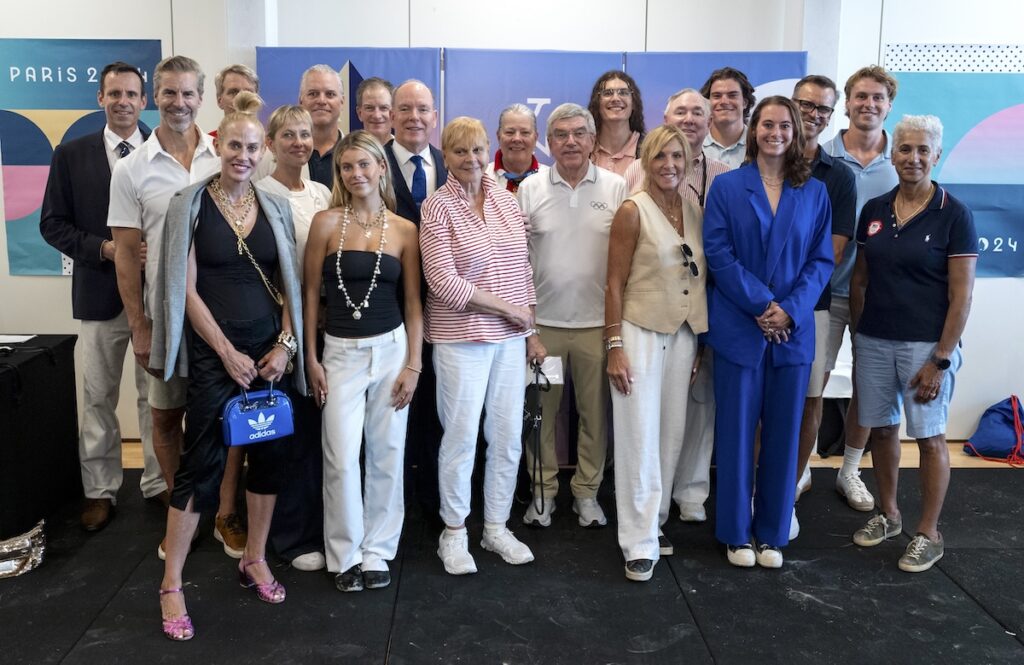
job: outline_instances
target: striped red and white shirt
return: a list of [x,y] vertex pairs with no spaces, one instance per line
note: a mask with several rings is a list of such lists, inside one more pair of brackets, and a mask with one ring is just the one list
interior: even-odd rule
[[523,331],[499,315],[469,310],[467,306],[476,289],[483,289],[514,305],[533,306],[536,302],[526,234],[521,212],[514,196],[498,186],[492,178],[484,174],[482,184],[484,196],[484,219],[480,219],[473,210],[472,203],[456,179],[452,177],[422,204],[419,236],[424,274],[429,287],[424,317],[426,341],[433,343],[458,342],[496,342],[526,335]]

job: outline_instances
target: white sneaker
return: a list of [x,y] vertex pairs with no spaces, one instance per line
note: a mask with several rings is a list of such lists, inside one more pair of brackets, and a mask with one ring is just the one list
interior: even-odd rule
[[573,510],[578,516],[578,522],[581,527],[598,527],[607,525],[607,518],[601,507],[595,498],[574,498]]
[[532,500],[523,517],[523,523],[528,526],[539,527],[547,527],[551,525],[552,515],[556,508],[553,497],[545,497],[542,511],[540,502],[536,500]]
[[796,490],[796,501],[799,501],[800,497],[811,488],[811,482],[812,482],[810,465],[808,464],[804,466],[804,470],[797,483]]
[[468,535],[466,529],[462,529],[456,532],[452,533],[445,529],[439,539],[438,555],[444,564],[446,572],[452,575],[462,575],[476,573],[477,569],[473,558],[468,551]]
[[868,512],[873,510],[875,505],[873,497],[860,478],[860,471],[845,474],[840,471],[836,480],[836,490],[841,496],[845,497],[849,506],[854,509],[863,512]]
[[311,572],[321,570],[326,567],[326,562],[324,554],[318,551],[314,551],[294,557],[291,562],[292,567],[301,571]]
[[756,560],[757,564],[764,568],[776,569],[781,568],[783,561],[783,557],[779,548],[773,547],[766,544],[760,544],[756,549]]
[[481,544],[483,549],[497,553],[506,562],[513,565],[520,565],[534,561],[534,556],[531,550],[514,536],[506,527],[496,532],[490,532],[485,528]]
[[679,505],[679,517],[681,521],[688,522],[705,522],[707,518],[705,509],[703,505],[699,503],[681,502]]
[[789,533],[789,540],[792,541],[798,537],[800,533],[800,527],[798,519],[796,515],[795,507],[794,507],[791,518],[791,521]]
[[733,565],[739,567],[753,567],[755,564],[755,554],[751,544],[747,543],[739,546],[727,546],[727,560]]

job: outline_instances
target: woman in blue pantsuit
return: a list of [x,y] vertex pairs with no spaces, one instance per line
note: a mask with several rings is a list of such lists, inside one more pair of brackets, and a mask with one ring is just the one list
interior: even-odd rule
[[[802,127],[798,110],[789,99],[777,96],[765,99],[756,107],[749,125],[745,166],[716,178],[708,194],[704,228],[705,251],[714,286],[708,290],[709,326],[708,342],[714,352],[714,381],[716,402],[717,496],[716,537],[727,545],[727,557],[734,566],[779,568],[783,562],[780,548],[787,544],[795,490],[795,463],[801,415],[814,348],[813,306],[830,277],[833,265],[830,234],[831,208],[823,183],[813,179],[803,153]],[[755,433],[761,423],[761,452],[755,460]]]

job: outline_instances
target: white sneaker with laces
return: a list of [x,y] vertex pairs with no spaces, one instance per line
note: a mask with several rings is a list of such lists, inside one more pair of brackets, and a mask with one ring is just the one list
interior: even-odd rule
[[682,522],[705,522],[707,518],[705,509],[703,505],[699,503],[681,502],[679,505],[679,517]]
[[799,501],[800,497],[811,488],[811,472],[809,462],[804,468],[804,470],[797,483],[796,490],[796,500]]
[[547,527],[551,525],[552,515],[556,508],[553,497],[545,497],[542,510],[541,502],[536,499],[532,500],[523,517],[523,523],[528,526],[541,527]]
[[863,512],[868,512],[873,510],[875,505],[873,497],[860,478],[860,472],[856,471],[851,473],[838,473],[836,481],[836,490],[841,496],[845,497],[849,506],[854,509]]
[[753,567],[755,564],[755,555],[753,547],[750,543],[746,543],[738,546],[727,546],[727,558],[730,564],[739,567]]
[[766,544],[760,544],[756,549],[756,561],[758,565],[764,568],[776,569],[781,568],[783,561],[783,556],[779,548],[773,547]]
[[506,562],[512,565],[520,565],[534,561],[534,556],[530,548],[520,541],[506,527],[492,532],[485,528],[481,544],[483,549],[497,553]]
[[580,526],[585,527],[603,526],[607,525],[607,519],[601,507],[595,498],[574,498],[573,510],[578,516],[578,522]]
[[446,572],[452,575],[462,575],[476,573],[477,569],[473,558],[468,551],[468,535],[466,529],[461,529],[454,533],[445,528],[439,539],[438,555],[444,564]]

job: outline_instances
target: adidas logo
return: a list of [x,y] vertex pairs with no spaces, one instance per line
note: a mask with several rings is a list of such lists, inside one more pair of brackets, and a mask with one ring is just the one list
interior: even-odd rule
[[276,435],[276,430],[271,428],[275,418],[275,414],[271,414],[268,419],[263,412],[259,412],[257,420],[247,419],[248,424],[254,431],[247,437],[251,440],[255,440]]

